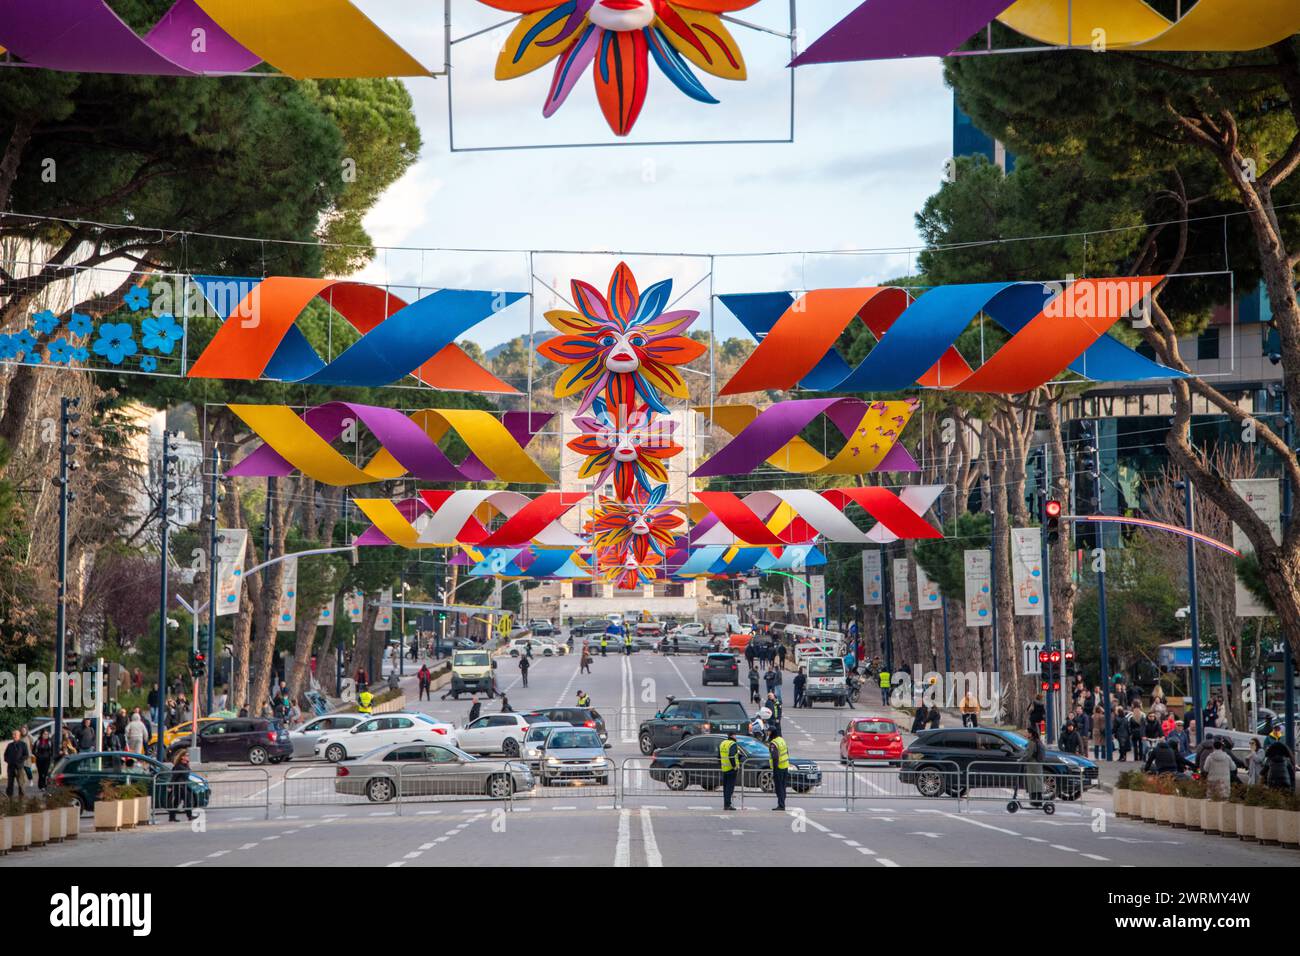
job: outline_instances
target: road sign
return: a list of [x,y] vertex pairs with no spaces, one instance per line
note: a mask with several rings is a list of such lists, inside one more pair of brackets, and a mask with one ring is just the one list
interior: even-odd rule
[[1022,660],[1023,674],[1041,674],[1041,667],[1039,659],[1039,654],[1045,645],[1041,642],[1023,642],[1022,647]]

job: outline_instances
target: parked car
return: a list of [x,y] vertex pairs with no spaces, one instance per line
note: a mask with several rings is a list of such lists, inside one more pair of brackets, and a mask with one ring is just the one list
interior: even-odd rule
[[542,755],[542,746],[547,736],[553,728],[574,726],[568,723],[559,721],[542,720],[531,723],[522,743],[522,752],[521,759],[525,760],[534,771],[538,768]]
[[858,761],[898,763],[902,758],[904,748],[902,735],[893,719],[885,717],[863,717],[850,720],[846,729],[840,731],[840,764],[853,763]]
[[701,636],[705,634],[707,630],[705,625],[700,622],[688,622],[669,628],[668,635],[676,634],[679,636]]
[[606,628],[610,622],[604,619],[589,619],[585,621],[574,625],[570,629],[570,634],[575,637],[594,637],[605,633]]
[[731,653],[708,653],[703,662],[701,685],[706,686],[711,683],[725,683],[734,686],[739,686],[740,679],[739,660],[737,656]]
[[576,727],[585,727],[596,730],[603,741],[607,739],[608,735],[605,721],[599,712],[593,708],[587,707],[563,706],[543,708],[538,709],[532,713],[538,715],[541,719],[546,721],[566,723]]
[[554,634],[556,629],[549,619],[539,619],[529,620],[528,627],[535,636],[546,636]]
[[547,657],[554,656],[558,653],[556,645],[533,638],[524,637],[513,640],[505,647],[510,657],[517,658],[528,655],[530,648],[533,657]]
[[676,632],[671,632],[659,641],[658,649],[661,654],[703,654],[717,649],[717,641],[708,635],[702,634],[687,634]]
[[483,715],[458,732],[458,746],[469,753],[482,754],[502,753],[509,757],[519,757],[522,751],[522,742],[531,724],[526,715],[513,713]]
[[[969,789],[986,787],[1002,789],[1011,785],[1024,769],[1016,767],[1029,741],[1016,732],[986,728],[952,728],[922,730],[903,752],[899,778],[902,783],[914,785],[921,794],[928,797],[964,795]],[[1092,760],[1048,749],[1043,768],[1045,792],[1063,800],[1075,800],[1098,783],[1098,767]],[[1001,773],[998,768],[983,766],[991,763],[1007,765],[1007,773]],[[972,764],[979,764],[972,775],[969,768]]]
[[[93,809],[103,783],[109,782],[115,785],[142,784],[152,790],[155,778],[160,772],[170,771],[171,766],[144,755],[119,752],[77,753],[63,757],[51,768],[50,782],[53,786],[66,788],[71,792],[74,803],[83,812]],[[185,785],[188,792],[184,805],[195,808],[207,807],[210,797],[210,789],[204,778],[195,773],[190,773]],[[173,781],[169,786],[178,785]]]
[[333,763],[359,756],[377,748],[400,743],[445,744],[457,745],[456,729],[453,725],[423,713],[407,712],[371,716],[346,729],[324,732],[317,737],[312,753]]
[[367,715],[356,713],[338,713],[312,718],[290,731],[290,740],[292,744],[295,758],[308,758],[313,757],[316,743],[322,734],[332,731],[348,730],[367,719]]
[[[193,730],[193,722],[184,722],[164,731],[163,740],[165,749],[169,750],[179,738],[190,735]],[[204,725],[221,718],[209,717],[198,717],[198,725],[201,729]],[[152,748],[157,746],[157,732],[150,735],[147,747]],[[40,730],[36,728],[35,733],[39,734]]]
[[748,734],[751,718],[740,701],[701,697],[679,698],[669,697],[666,705],[655,717],[641,723],[638,735],[639,744],[642,754],[649,755],[659,748],[669,746],[686,737],[702,734],[734,732]]
[[[681,791],[694,784],[711,791],[721,786],[720,744],[726,737],[721,734],[702,734],[690,737],[655,753],[649,767],[651,778],[667,785],[669,789]],[[757,788],[771,793],[774,789],[768,746],[751,737],[738,735],[737,743],[742,752],[741,778],[744,786]],[[822,774],[815,761],[790,755],[789,787],[797,793],[807,793],[822,783]]]
[[[294,751],[288,733],[280,722],[274,719],[245,717],[214,720],[199,727],[198,744],[203,762],[247,762],[255,766],[279,763],[284,760],[292,759]],[[181,750],[195,746],[192,736],[188,733],[178,737],[167,753],[171,757]]]
[[534,783],[533,774],[526,765],[518,761],[481,759],[450,745],[395,744],[379,748],[360,757],[343,761],[336,767],[335,792],[341,795],[364,796],[372,802],[383,803],[391,800],[400,793],[400,797],[447,795],[483,795],[504,800],[515,792],[532,790]]
[[541,745],[539,779],[543,786],[555,784],[562,781],[591,781],[599,785],[608,784],[613,764],[604,751],[610,748],[593,729],[582,727],[561,727],[550,730]]

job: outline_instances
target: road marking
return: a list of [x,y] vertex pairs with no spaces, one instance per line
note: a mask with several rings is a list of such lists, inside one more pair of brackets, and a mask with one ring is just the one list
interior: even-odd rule
[[555,702],[556,707],[564,706],[569,694],[569,690],[574,684],[581,671],[581,650],[577,648],[575,643],[575,648],[577,659],[574,671]]
[[208,858],[218,858],[223,856],[229,853],[229,850],[219,850],[208,854]]
[[889,859],[877,857],[876,860],[880,865],[891,868],[898,868],[899,864]]
[[1021,833],[982,822],[973,820],[953,813],[942,811],[933,811],[939,813],[944,816],[955,820],[959,820],[979,827],[1004,833],[1010,835],[1020,837]]
[[425,810],[421,811],[417,811],[417,815],[439,815],[444,811],[438,810]]
[[672,656],[666,656],[666,659],[685,687],[688,695],[694,695],[695,691],[677,666],[676,662]]
[[1062,851],[1073,853],[1079,852],[1074,848],[1062,845],[1056,844],[1050,844],[1051,847]]
[[184,868],[201,864],[203,862],[200,860],[193,860],[178,864],[178,868]]
[[401,861],[397,861],[387,864],[387,868],[396,868],[405,866],[406,862],[405,859]]
[[643,807],[640,812],[644,850],[648,867],[662,867],[663,863],[654,833],[650,812]]
[[614,863],[614,867],[630,867],[630,811],[624,808],[620,813]]
[[1100,855],[1087,853],[1080,854],[1087,858],[1099,861],[1105,862],[1109,862],[1109,858]]
[[1031,842],[1040,843],[1044,844],[1048,842],[1047,840],[1041,838],[1029,836],[1025,836],[1024,839]]
[[249,850],[257,846],[259,841],[255,841],[253,842],[247,843],[239,847],[239,850],[244,851]]
[[279,835],[271,835],[264,838],[265,841],[271,841],[280,839]]
[[860,854],[871,856],[875,856],[875,851],[872,850],[866,847],[858,846],[856,848]]
[[[807,825],[811,826],[823,833],[830,833],[830,828],[812,819],[805,816],[804,821]],[[793,816],[794,812],[790,810],[790,815]]]
[[431,842],[423,844],[419,847],[420,850],[425,851],[432,849],[436,843]]

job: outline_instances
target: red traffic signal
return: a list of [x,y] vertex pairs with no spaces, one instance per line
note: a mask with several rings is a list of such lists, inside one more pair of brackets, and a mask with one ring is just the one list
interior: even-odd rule
[[1058,519],[1062,512],[1062,503],[1057,500],[1048,500],[1044,506],[1044,514],[1049,519]]
[[1050,663],[1052,659],[1049,651],[1040,651],[1038,657],[1040,664]]

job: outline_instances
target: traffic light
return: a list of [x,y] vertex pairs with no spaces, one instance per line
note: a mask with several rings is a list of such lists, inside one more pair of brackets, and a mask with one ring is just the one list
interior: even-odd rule
[[1041,690],[1046,691],[1059,691],[1061,687],[1061,681],[1062,677],[1061,668],[1063,657],[1061,650],[1054,649],[1049,651],[1043,650],[1039,652]]
[[206,671],[206,657],[204,653],[195,649],[191,654],[191,672],[196,677],[200,677],[204,675]]
[[1048,500],[1044,503],[1043,512],[1043,520],[1049,542],[1055,542],[1059,536],[1062,505],[1059,500]]

